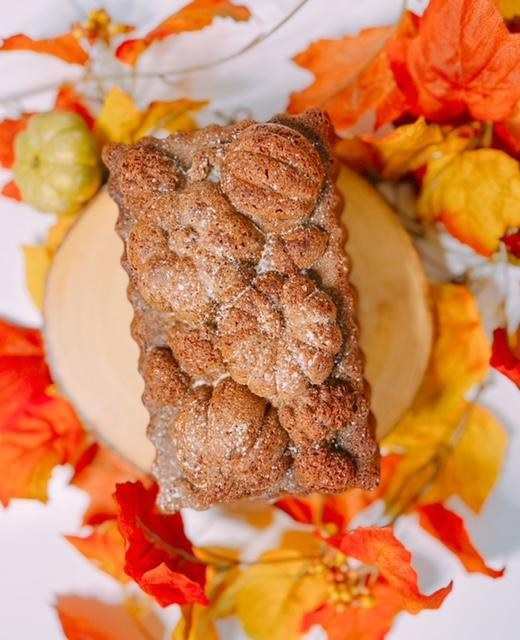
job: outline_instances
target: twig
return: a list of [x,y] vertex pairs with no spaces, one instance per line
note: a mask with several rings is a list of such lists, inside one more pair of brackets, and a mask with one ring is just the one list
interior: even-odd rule
[[[235,59],[254,48],[266,40],[281,28],[305,6],[309,0],[301,0],[294,8],[270,29],[265,32],[258,35],[254,39],[238,50],[213,62],[206,64],[195,65],[178,70],[158,72],[154,71],[137,73],[133,67],[130,72],[96,75],[97,82],[110,81],[125,80],[131,77],[134,83],[136,79],[152,78],[156,78],[168,84],[169,79],[190,73],[211,69],[225,63]],[[0,102],[23,98],[46,91],[58,89],[63,84],[67,82],[74,85],[84,81],[85,77],[75,81],[66,80],[28,90],[15,95],[0,98]]]

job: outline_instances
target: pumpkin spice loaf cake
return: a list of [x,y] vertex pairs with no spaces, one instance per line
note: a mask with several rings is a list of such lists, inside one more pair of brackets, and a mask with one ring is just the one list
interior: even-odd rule
[[343,252],[344,236],[338,220],[342,202],[334,186],[335,171],[329,146],[330,122],[324,112],[312,111],[298,117],[281,115],[264,124],[248,120],[229,126],[210,126],[194,132],[174,134],[165,139],[146,138],[132,145],[116,144],[105,148],[104,159],[110,170],[110,192],[120,208],[117,230],[124,242],[123,265],[129,276],[128,294],[135,311],[132,333],[140,348],[140,370],[145,382],[144,402],[150,413],[149,434],[157,452],[153,470],[160,486],[159,505],[168,512],[183,507],[201,508],[248,497],[275,497],[286,493],[339,492],[352,487],[373,488],[379,479],[379,457],[363,374],[355,315],[355,297],[349,282],[349,263]]

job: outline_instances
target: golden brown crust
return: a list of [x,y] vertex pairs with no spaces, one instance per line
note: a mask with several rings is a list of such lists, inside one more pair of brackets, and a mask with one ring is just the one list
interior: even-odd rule
[[353,486],[373,487],[378,479],[378,452],[368,406],[354,316],[354,295],[348,281],[349,265],[343,253],[344,237],[337,218],[341,202],[332,182],[335,170],[328,143],[330,124],[326,115],[315,110],[299,117],[281,115],[264,125],[249,121],[228,127],[211,126],[193,133],[174,135],[165,140],[145,139],[131,146],[110,146],[104,155],[111,171],[110,192],[121,208],[117,229],[126,244],[122,262],[130,277],[129,296],[136,313],[131,330],[141,349],[140,367],[146,386],[144,400],[151,414],[149,433],[157,448],[155,471],[161,487],[160,506],[169,511],[185,505],[197,508],[250,496],[276,496],[283,493],[338,492]]

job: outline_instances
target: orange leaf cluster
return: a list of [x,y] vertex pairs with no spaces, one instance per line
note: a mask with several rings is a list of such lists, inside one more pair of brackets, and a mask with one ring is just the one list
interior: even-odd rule
[[477,120],[503,120],[511,114],[520,97],[520,35],[509,33],[497,8],[488,0],[431,0],[429,5],[420,23],[417,35],[391,41],[387,50],[397,83],[406,96],[410,111],[416,115],[423,115],[432,121],[449,121],[468,115]]
[[89,61],[89,55],[78,42],[78,39],[71,34],[67,33],[50,39],[35,40],[23,34],[18,34],[4,39],[0,45],[0,51],[32,51],[37,53],[41,53],[57,57],[69,63],[83,65]]
[[142,54],[153,43],[183,32],[198,31],[212,24],[215,18],[231,18],[236,21],[245,21],[249,19],[250,13],[246,6],[235,4],[228,0],[194,0],[167,18],[143,38],[125,41],[117,48],[116,55],[122,63],[135,65]]
[[171,604],[208,603],[204,590],[206,566],[194,556],[192,546],[184,532],[181,513],[161,514],[155,505],[158,490],[156,484],[147,489],[141,482],[127,483],[117,485],[115,496],[119,507],[118,520],[120,529],[126,543],[125,572],[136,581],[143,590],[154,597],[162,607]]
[[502,121],[510,117],[520,98],[520,35],[509,32],[497,7],[489,0],[432,0],[421,19],[406,11],[397,30],[387,27],[363,30],[356,36],[348,36],[338,40],[324,40],[314,43],[305,51],[296,56],[295,62],[315,74],[315,81],[307,88],[290,96],[289,111],[300,112],[312,106],[321,106],[329,112],[337,129],[346,130],[372,111],[376,113],[376,127],[397,120],[406,113],[440,122],[453,121],[467,116],[480,120]]
[[366,583],[369,597],[372,601],[362,601],[356,606],[343,606],[332,603],[326,603],[316,611],[305,616],[302,629],[307,630],[318,623],[327,631],[329,640],[343,640],[347,629],[350,637],[363,638],[363,640],[379,640],[389,631],[396,616],[404,610],[414,615],[425,609],[438,609],[451,590],[451,584],[426,596],[419,591],[417,575],[411,564],[411,554],[397,539],[390,528],[369,527],[352,531],[343,535],[329,539],[329,543],[347,557],[356,559],[368,567],[373,567],[376,576],[368,579]]
[[53,468],[57,465],[76,462],[85,445],[86,437],[82,426],[71,405],[52,391],[52,382],[45,358],[40,331],[19,327],[0,319],[0,502],[6,506],[12,498],[32,498],[44,501],[47,496],[47,484]]

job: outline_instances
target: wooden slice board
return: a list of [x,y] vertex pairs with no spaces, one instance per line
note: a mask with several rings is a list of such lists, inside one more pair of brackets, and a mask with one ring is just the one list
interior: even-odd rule
[[[153,447],[146,437],[147,413],[141,402],[143,383],[137,371],[138,349],[130,335],[129,327],[132,317],[132,309],[126,297],[127,277],[119,263],[123,245],[114,230],[118,210],[106,192],[102,192],[87,207],[67,236],[56,255],[47,283],[44,311],[45,333],[48,355],[55,379],[63,392],[70,398],[85,422],[106,443],[127,459],[146,470],[150,468],[154,455]],[[346,199],[343,219],[349,230],[347,249],[353,262],[352,280],[358,291],[362,347],[366,358],[366,375],[372,390],[372,408],[378,422],[379,438],[389,431],[413,400],[427,365],[431,344],[432,328],[426,282],[418,256],[392,210],[372,186],[353,172],[342,168],[338,184]]]

